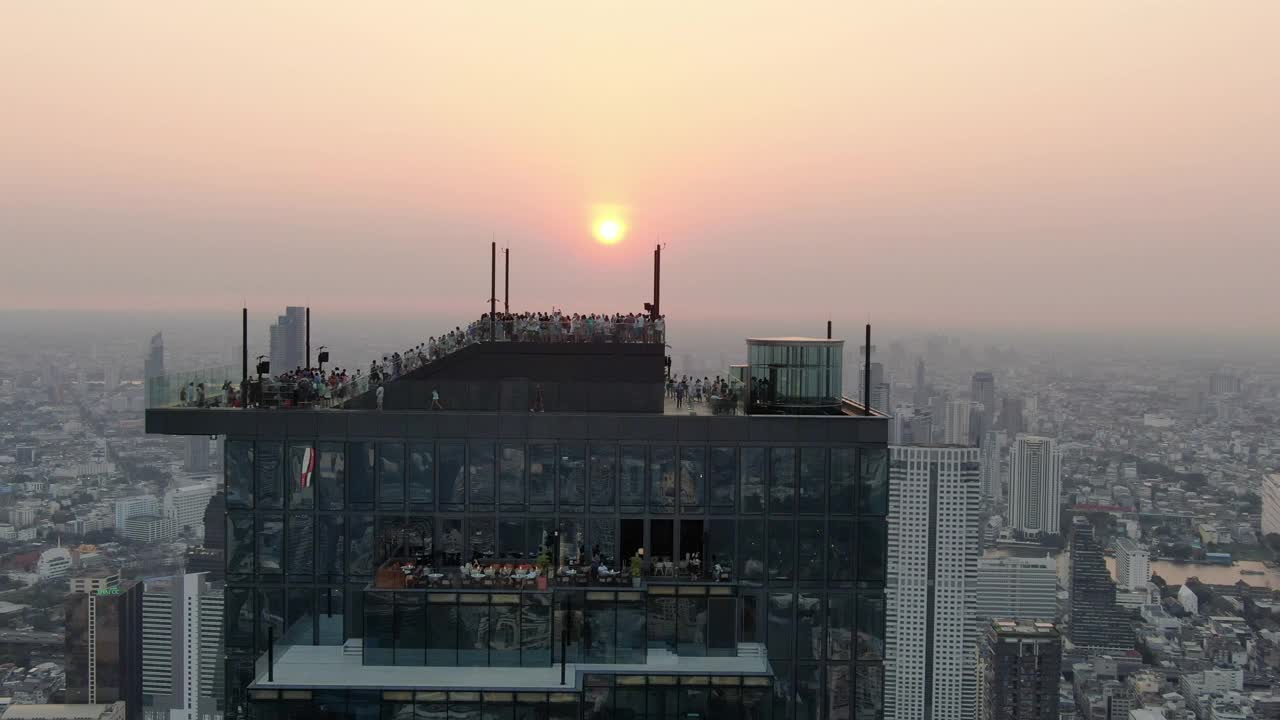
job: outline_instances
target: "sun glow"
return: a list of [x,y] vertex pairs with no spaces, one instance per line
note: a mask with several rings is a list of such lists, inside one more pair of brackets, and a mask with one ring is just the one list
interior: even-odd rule
[[597,220],[594,226],[593,231],[595,237],[599,243],[607,245],[612,245],[620,242],[626,231],[626,226],[621,220],[615,217],[607,217]]

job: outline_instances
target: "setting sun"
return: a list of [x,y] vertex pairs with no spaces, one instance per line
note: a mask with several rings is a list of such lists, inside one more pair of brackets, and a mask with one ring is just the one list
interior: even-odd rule
[[625,232],[626,228],[622,221],[616,218],[605,218],[600,220],[595,224],[594,233],[597,240],[602,244],[610,245],[615,244],[621,240]]

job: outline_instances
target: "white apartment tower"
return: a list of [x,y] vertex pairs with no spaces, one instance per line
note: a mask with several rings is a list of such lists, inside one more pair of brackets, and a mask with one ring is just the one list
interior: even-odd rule
[[164,516],[173,519],[176,531],[181,532],[189,529],[202,536],[205,511],[210,500],[217,491],[217,484],[212,482],[176,486],[167,491],[164,497]]
[[980,451],[976,448],[903,446],[891,447],[886,641],[885,717],[894,720],[970,720],[976,711],[976,682],[977,628],[975,620],[976,578],[980,547]]
[[1009,490],[1010,525],[1015,530],[1030,536],[1059,535],[1059,510],[1061,479],[1061,456],[1054,439],[1021,434],[1015,438],[1011,448]]
[[1151,577],[1150,555],[1148,549],[1142,546],[1132,539],[1122,537],[1114,540],[1116,582],[1120,591],[1133,591],[1145,589]]
[[975,614],[979,620],[1005,619],[1035,621],[1054,621],[1058,615],[1057,598],[1057,566],[1054,557],[1047,555],[1042,558],[1001,557],[981,558],[978,562],[976,604]]
[[205,573],[147,580],[143,603],[142,681],[144,695],[151,699],[145,715],[173,720],[199,720],[221,716],[216,707],[222,700],[220,654],[223,619],[222,588],[207,581]]
[[1280,534],[1280,473],[1270,474],[1263,479],[1262,488],[1262,505],[1261,528],[1263,538],[1271,534]]

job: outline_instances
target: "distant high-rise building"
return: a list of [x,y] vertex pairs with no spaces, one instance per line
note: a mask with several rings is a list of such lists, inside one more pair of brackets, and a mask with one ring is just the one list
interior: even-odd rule
[[1225,372],[1215,372],[1210,375],[1209,384],[1209,394],[1215,396],[1240,393],[1242,389],[1242,383],[1240,378],[1236,375]]
[[162,387],[165,372],[164,357],[164,348],[162,334],[158,332],[150,338],[148,353],[144,359],[144,393],[148,407],[157,406],[164,403],[165,388]]
[[890,447],[889,562],[887,593],[885,718],[903,720],[970,720],[975,712],[974,664],[976,653],[975,596],[980,537],[979,451],[975,448],[933,447]]
[[914,405],[918,408],[926,408],[929,398],[929,392],[926,380],[924,358],[917,358],[915,374],[914,397]]
[[140,720],[142,713],[142,586],[135,582],[90,593],[70,593],[65,600],[66,656],[66,698],[68,703],[93,704],[122,701],[126,703],[128,720]]
[[1059,520],[1061,476],[1061,458],[1054,439],[1028,435],[1018,435],[1011,446],[1009,487],[1010,525],[1015,530],[1029,536],[1056,535],[1060,532]]
[[981,471],[982,475],[981,488],[983,496],[988,502],[999,502],[1002,497],[1002,448],[1004,443],[999,439],[1002,434],[993,431],[987,433],[981,444]]
[[1022,398],[1007,398],[1002,399],[1000,419],[1000,427],[1012,436],[1025,432],[1024,407],[1024,402]]
[[191,473],[204,473],[209,472],[211,465],[209,438],[205,436],[187,436],[186,441],[186,450],[184,460],[184,471]]
[[1151,578],[1150,554],[1149,550],[1131,539],[1122,537],[1114,540],[1116,579],[1119,589],[1126,591],[1143,590]]
[[177,527],[173,518],[154,515],[142,515],[130,518],[126,523],[122,532],[117,527],[117,534],[134,542],[143,543],[168,542],[175,539],[177,532]]
[[970,442],[970,414],[973,403],[966,400],[952,400],[947,403],[945,421],[944,442],[948,444],[972,446]]
[[976,422],[971,422],[971,444],[977,446],[986,432],[992,429],[996,410],[995,403],[995,383],[993,373],[986,371],[974,373],[971,383],[971,398],[979,407],[974,408]]
[[1018,620],[1032,620],[1053,621],[1057,616],[1057,564],[1052,556],[1041,558],[1000,557],[979,559],[977,567],[976,617],[980,620],[1003,618]]
[[173,519],[176,532],[191,531],[201,536],[205,530],[205,512],[210,500],[218,490],[215,482],[200,482],[172,487],[164,495],[164,516]]
[[1280,473],[1266,475],[1263,480],[1262,489],[1262,513],[1260,526],[1264,539],[1267,535],[1276,534],[1280,535]]
[[1108,652],[1126,652],[1134,648],[1134,639],[1131,624],[1116,601],[1116,587],[1107,569],[1102,549],[1096,539],[1092,525],[1082,516],[1073,519],[1070,547],[1069,628],[1068,637],[1075,647]]
[[277,322],[270,327],[269,346],[269,356],[273,373],[279,373],[306,365],[305,350],[306,326],[306,307],[288,306],[284,315],[278,316]]
[[217,683],[218,654],[221,650],[222,616],[222,587],[211,584],[202,573],[147,580],[143,597],[142,640],[142,685],[150,711],[168,712],[167,717],[196,718],[216,718],[224,691]]
[[982,720],[1059,720],[1059,684],[1062,660],[1062,643],[1060,634],[1054,623],[1017,621],[997,619],[985,626],[978,659],[977,681],[979,685],[977,719]]
[[122,535],[129,520],[135,517],[144,516],[157,516],[161,514],[160,504],[156,498],[151,496],[137,496],[126,498],[121,498],[115,502],[115,531],[117,535]]

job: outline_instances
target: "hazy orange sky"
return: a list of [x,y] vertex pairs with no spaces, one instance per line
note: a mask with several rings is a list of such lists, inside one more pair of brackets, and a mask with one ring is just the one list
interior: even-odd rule
[[[1280,1],[1146,0],[784,3],[726,2],[96,2],[43,0],[0,3],[0,307],[92,309],[263,308],[306,302],[324,310],[482,310],[487,308],[489,239],[511,244],[516,308],[637,309],[649,293],[649,252],[658,236],[666,243],[663,308],[672,316],[832,315],[907,325],[1174,328],[1191,322],[1273,332],[1280,320],[1273,284],[1280,262]],[[592,206],[624,206],[630,231],[619,245],[604,248],[589,238]]]

